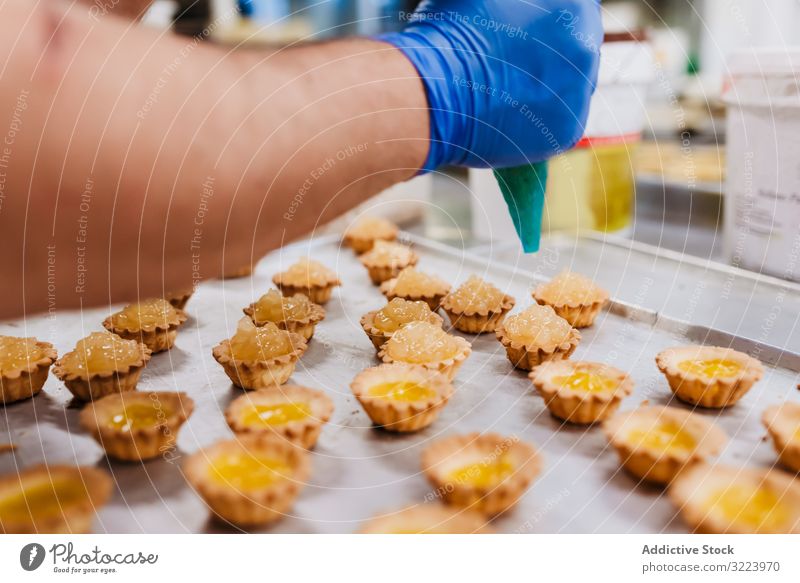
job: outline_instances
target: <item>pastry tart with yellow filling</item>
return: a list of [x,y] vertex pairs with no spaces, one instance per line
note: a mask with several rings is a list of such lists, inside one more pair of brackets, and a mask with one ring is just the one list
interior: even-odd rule
[[0,402],[6,404],[32,397],[40,392],[47,379],[50,367],[57,357],[57,352],[51,344],[39,341],[35,338],[22,338],[7,336],[0,336]]
[[559,316],[565,319],[575,328],[582,328],[591,326],[602,309],[609,299],[609,295],[607,291],[598,286],[591,280],[580,274],[569,272],[562,272],[550,281],[537,287],[532,294],[534,299],[540,304],[551,306]]
[[456,435],[435,441],[423,451],[422,458],[423,471],[446,503],[492,516],[502,513],[514,505],[522,496],[542,469],[540,457],[534,447],[513,436],[506,437],[492,433],[482,434],[472,433],[464,435]]
[[253,322],[257,326],[262,326],[267,323],[272,322],[282,329],[299,334],[307,340],[312,338],[316,324],[323,320],[326,314],[324,308],[314,303],[305,294],[298,294],[288,297],[283,296],[279,291],[273,289],[268,292],[257,301],[244,308],[244,312]]
[[232,440],[219,442],[190,456],[183,466],[187,480],[204,500],[212,512],[223,520],[242,527],[251,527],[272,523],[283,518],[290,509],[310,475],[310,460],[306,450],[294,443],[275,435],[260,433],[240,436]]
[[174,291],[166,294],[165,298],[176,310],[183,310],[194,292],[193,286],[188,288]]
[[458,330],[468,333],[476,333],[493,332],[515,305],[515,299],[511,296],[504,293],[497,287],[474,275],[456,290],[445,297],[442,303],[442,307],[446,312],[451,323]]
[[610,443],[616,450],[625,469],[638,478],[655,484],[667,484],[686,467],[705,461],[719,453],[728,440],[726,434],[699,414],[672,407],[644,406],[635,410],[619,413],[605,423],[604,431]]
[[78,341],[75,348],[60,358],[55,364],[53,371],[75,397],[85,402],[113,394],[135,390],[142,372],[151,357],[151,350],[144,344],[136,340],[126,340],[111,332],[94,332],[85,338]]
[[186,321],[187,317],[183,311],[175,309],[167,300],[159,298],[128,305],[122,310],[113,314],[104,320],[103,325],[107,330],[127,340],[135,340],[144,344],[154,353],[169,350],[175,343],[178,328]]
[[324,392],[296,385],[287,385],[275,389],[263,390],[247,393],[232,401],[225,412],[226,421],[234,432],[241,435],[262,433],[275,435],[281,438],[294,442],[307,449],[313,448],[318,439],[324,424],[328,422],[334,410],[333,402]]
[[101,445],[110,458],[126,461],[138,461],[156,458],[175,447],[178,431],[194,410],[194,401],[184,393],[176,392],[135,392],[113,394],[94,401],[82,410],[79,417],[81,426]]
[[273,282],[285,297],[291,297],[297,294],[305,295],[316,304],[323,305],[329,301],[335,288],[341,285],[341,281],[336,273],[319,262],[302,257],[285,271],[277,274],[273,278]]
[[380,286],[381,293],[390,301],[395,298],[400,298],[411,301],[425,301],[433,312],[438,310],[441,302],[450,289],[450,285],[438,277],[418,271],[413,267],[408,267],[400,272],[397,277],[384,282]]
[[710,408],[721,408],[732,405],[742,398],[763,375],[764,371],[762,364],[758,360],[743,353],[728,348],[697,346],[684,346],[665,350],[657,355],[656,362],[658,367],[666,377],[673,392],[681,401]]
[[518,314],[507,317],[497,328],[495,332],[497,337],[506,350],[508,358],[516,368],[529,371],[540,364],[547,361],[568,359],[576,349],[581,337],[580,333],[565,320],[557,315],[551,306],[542,306],[534,304]]
[[272,387],[286,383],[293,372],[297,361],[307,348],[306,341],[301,335],[278,328],[274,323],[268,323],[260,327],[255,326],[249,318],[243,318],[239,323],[236,333],[213,348],[212,353],[215,359],[223,368],[233,384],[247,390],[254,390]]
[[440,327],[443,323],[443,319],[432,311],[426,302],[418,301],[411,302],[400,298],[396,298],[388,302],[382,309],[369,312],[363,316],[360,321],[362,327],[378,351],[398,330],[410,322],[421,321]]
[[486,517],[478,513],[463,509],[457,509],[438,504],[428,504],[409,508],[396,512],[376,517],[363,525],[360,531],[363,534],[490,534],[494,532],[487,524]]
[[774,447],[778,454],[781,463],[787,468],[800,474],[800,403],[785,403],[782,405],[769,407],[762,416],[762,420],[772,439]]
[[633,392],[634,383],[626,373],[616,368],[599,363],[562,360],[546,362],[533,369],[529,376],[535,388],[544,399],[547,407],[555,417],[576,424],[589,424],[605,420],[615,413],[623,399]]
[[374,423],[389,431],[400,432],[411,432],[420,430],[433,423],[452,395],[454,389],[449,379],[444,375],[421,366],[413,366],[397,363],[384,365],[367,369],[356,376],[351,385],[351,390]]
[[471,345],[465,339],[447,334],[439,326],[426,322],[415,321],[407,324],[392,335],[379,351],[378,356],[384,363],[392,363],[396,362],[420,366],[442,373],[450,380],[454,378],[458,370],[471,352]]
[[368,271],[371,280],[375,286],[398,276],[400,272],[408,267],[416,265],[420,258],[412,248],[400,243],[377,241],[372,249],[360,256],[359,260]]
[[0,480],[0,531],[9,534],[78,534],[89,533],[95,512],[107,502],[111,493],[112,481],[106,472],[92,467],[78,467],[58,465],[52,466],[39,465],[20,472],[4,476]]
[[365,216],[356,222],[346,230],[343,240],[344,244],[352,249],[358,255],[370,251],[373,247],[376,241],[393,241],[397,238],[399,231],[398,227],[393,223],[385,219],[377,217]]
[[680,511],[683,518],[696,532],[714,534],[800,534],[800,481],[778,470],[763,470],[716,465],[701,464],[683,471],[669,488],[669,498]]

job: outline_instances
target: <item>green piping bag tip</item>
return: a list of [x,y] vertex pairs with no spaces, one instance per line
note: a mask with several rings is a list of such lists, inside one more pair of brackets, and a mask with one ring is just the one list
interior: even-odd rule
[[541,231],[548,171],[548,163],[544,161],[527,165],[509,168],[494,169],[494,173],[508,208],[515,228],[525,253],[536,253],[540,247]]

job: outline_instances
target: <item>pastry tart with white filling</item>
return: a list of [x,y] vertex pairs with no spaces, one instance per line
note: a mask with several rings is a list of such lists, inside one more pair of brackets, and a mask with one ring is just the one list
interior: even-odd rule
[[307,340],[312,338],[316,325],[326,317],[325,309],[314,303],[305,294],[298,294],[288,297],[282,295],[279,291],[272,289],[265,294],[257,301],[244,308],[244,312],[253,322],[257,326],[262,326],[270,322],[285,330],[299,334]]
[[213,348],[212,353],[215,359],[223,368],[233,384],[247,390],[254,390],[272,387],[286,383],[293,372],[297,361],[307,348],[307,343],[301,335],[278,328],[275,324],[269,323],[257,328],[249,318],[241,318],[236,333]]
[[175,309],[166,299],[156,298],[129,305],[105,319],[103,323],[104,328],[126,340],[135,340],[144,344],[154,353],[165,351],[173,347],[176,341],[178,328],[188,319],[183,311]]
[[365,216],[358,220],[346,230],[343,240],[344,244],[352,249],[358,255],[370,251],[373,247],[376,241],[385,241],[389,242],[393,241],[397,238],[399,231],[397,225],[385,219],[377,217]]
[[568,359],[576,349],[582,335],[565,320],[557,315],[551,307],[534,304],[518,314],[508,316],[497,328],[495,332],[497,337],[506,350],[508,358],[515,367],[529,371],[543,362]]
[[291,297],[297,294],[304,294],[315,304],[323,305],[329,301],[335,288],[341,285],[341,281],[336,273],[319,262],[306,258],[301,258],[285,271],[277,274],[273,278],[273,282],[285,297]]
[[360,324],[378,351],[398,330],[410,322],[421,321],[440,327],[444,324],[442,317],[431,311],[429,306],[425,302],[419,301],[412,302],[400,298],[396,298],[388,302],[382,309],[369,312],[361,317]]
[[75,348],[61,357],[55,364],[53,371],[75,397],[84,401],[102,398],[108,395],[135,390],[142,372],[151,357],[151,350],[144,344],[135,339],[124,339],[111,332],[94,332],[78,342]]
[[374,285],[379,285],[398,276],[401,271],[417,264],[419,257],[411,247],[398,243],[393,242],[377,241],[371,250],[361,255],[358,259],[368,271],[369,276]]
[[575,328],[582,328],[591,326],[609,299],[609,293],[597,285],[590,279],[580,274],[564,271],[547,283],[539,285],[534,291],[532,295],[539,304],[551,306],[559,316],[565,319]]
[[475,334],[495,331],[498,326],[515,305],[515,299],[492,284],[485,281],[474,275],[457,289],[446,296],[442,302],[442,307],[447,314],[453,327],[463,332]]
[[410,301],[425,301],[433,312],[438,310],[442,300],[450,290],[450,285],[438,277],[421,272],[411,266],[402,270],[397,277],[384,282],[380,286],[381,293],[390,301],[395,298],[400,298]]
[[396,362],[412,365],[418,365],[444,374],[448,379],[452,380],[463,363],[471,352],[471,345],[465,339],[447,334],[439,326],[426,322],[416,321],[405,325],[391,336],[378,353],[378,357],[385,363],[392,363]]

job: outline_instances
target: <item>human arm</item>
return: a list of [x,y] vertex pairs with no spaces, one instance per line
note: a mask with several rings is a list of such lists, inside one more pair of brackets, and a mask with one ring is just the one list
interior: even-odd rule
[[0,181],[0,243],[6,254],[4,278],[0,279],[0,318],[57,307],[92,305],[164,294],[259,259],[266,252],[300,236],[389,185],[446,164],[506,166],[542,160],[566,150],[581,135],[597,71],[599,10],[594,0],[427,0],[404,32],[381,40],[355,39],[272,51],[234,52],[137,28],[113,17],[97,22],[86,17],[86,7],[44,1],[31,8],[25,0],[7,0],[0,8],[0,109],[16,128]]
[[428,131],[425,94],[416,71],[398,50],[374,40],[358,39],[266,53],[232,52],[137,28],[112,18],[96,24],[85,17],[85,7],[10,0],[0,8],[0,112],[17,125],[3,177],[0,236],[5,255],[4,277],[0,279],[0,318],[45,310],[53,300],[58,308],[85,306],[152,296],[191,285],[199,270],[200,278],[219,276],[225,267],[245,265],[277,247],[308,232],[385,187],[414,175],[426,156]]

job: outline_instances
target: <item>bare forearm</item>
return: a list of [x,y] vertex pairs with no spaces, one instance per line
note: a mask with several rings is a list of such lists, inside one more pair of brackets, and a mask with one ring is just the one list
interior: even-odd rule
[[141,18],[153,2],[153,0],[78,0],[88,6],[88,13],[91,18],[97,19],[110,14],[133,19]]
[[230,54],[186,40],[133,29],[120,22],[91,23],[83,6],[62,18],[62,9],[30,15],[25,3],[14,0],[0,8],[0,56],[7,59],[0,83],[0,110],[17,128],[5,168],[0,215],[0,240],[10,260],[2,284],[1,318],[46,308],[53,287],[57,307],[72,307],[155,295],[191,284],[196,274],[213,278],[226,266],[243,265],[282,243],[306,232],[386,186],[411,176],[424,160],[428,132],[423,89],[412,67],[393,49],[366,39],[266,54]]

